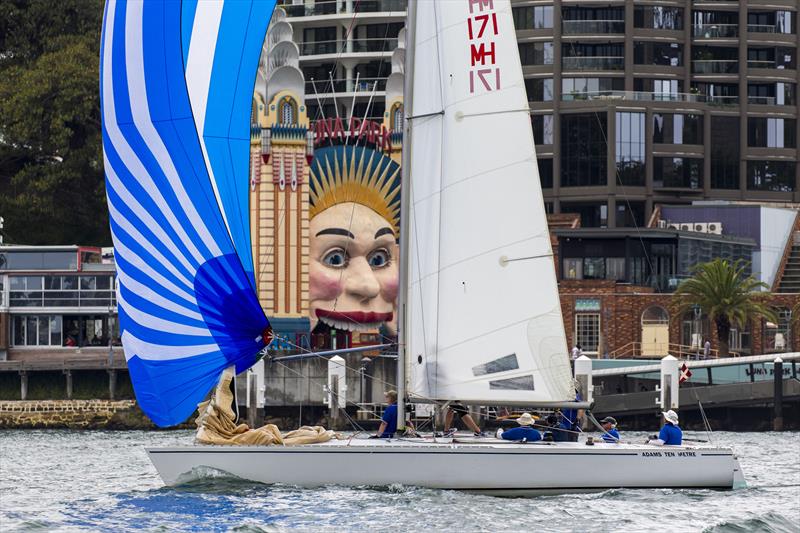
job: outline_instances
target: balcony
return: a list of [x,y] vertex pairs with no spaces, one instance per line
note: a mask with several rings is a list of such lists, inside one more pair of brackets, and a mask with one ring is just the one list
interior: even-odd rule
[[562,101],[612,100],[638,101],[669,102],[706,103],[713,105],[736,105],[738,102],[738,97],[729,97],[709,96],[701,94],[687,93],[669,93],[651,92],[607,90],[609,91],[581,92],[565,93],[561,95]]
[[776,105],[777,100],[775,97],[761,96],[748,96],[747,100],[749,104],[760,105]]
[[738,38],[738,24],[695,24],[693,27],[693,37],[700,39],[713,39],[734,38]]
[[[288,17],[305,17],[348,13],[345,0],[325,0],[302,4],[293,4],[287,0],[279,5],[285,10]],[[387,12],[402,12],[406,11],[407,5],[407,0],[363,0],[353,5],[354,9],[349,12],[364,13]]]
[[315,94],[323,94],[352,92],[369,94],[373,91],[373,87],[376,83],[375,91],[385,91],[387,77],[383,77],[363,78],[359,77],[357,84],[355,78],[350,80],[344,79],[325,79],[310,81],[312,80],[306,80],[306,96],[312,96]]
[[590,71],[599,70],[624,70],[624,56],[583,56],[579,57],[562,57],[562,70]]
[[344,40],[313,41],[297,43],[302,56],[347,53],[389,53],[394,51],[397,47],[399,39],[395,38],[370,38],[355,40],[351,41],[348,50],[348,42]]
[[725,60],[706,59],[702,60],[692,60],[692,72],[695,74],[734,74],[738,73],[738,60]]
[[625,30],[625,20],[564,20],[562,23],[562,35],[609,34],[624,34]]
[[777,33],[779,28],[775,25],[757,24],[748,24],[747,29],[748,33]]
[[773,60],[752,60],[748,59],[747,63],[748,69],[773,69],[777,68],[777,63]]

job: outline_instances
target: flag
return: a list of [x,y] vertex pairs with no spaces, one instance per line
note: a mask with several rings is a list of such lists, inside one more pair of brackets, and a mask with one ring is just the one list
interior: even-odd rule
[[692,373],[686,364],[684,362],[680,368],[680,372],[679,383],[682,383],[688,380],[692,375]]

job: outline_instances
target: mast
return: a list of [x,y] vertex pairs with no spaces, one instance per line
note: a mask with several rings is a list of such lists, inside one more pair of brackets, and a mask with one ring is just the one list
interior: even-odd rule
[[397,406],[397,430],[405,429],[406,371],[407,361],[406,350],[410,340],[407,298],[409,282],[409,273],[410,205],[411,198],[410,191],[411,182],[409,178],[411,156],[411,122],[410,117],[412,97],[415,41],[415,22],[417,5],[415,1],[408,2],[406,24],[406,47],[404,71],[403,114],[404,115],[401,170],[400,246],[399,251],[400,258],[399,279],[400,289],[398,295],[398,339],[397,384],[398,401]]

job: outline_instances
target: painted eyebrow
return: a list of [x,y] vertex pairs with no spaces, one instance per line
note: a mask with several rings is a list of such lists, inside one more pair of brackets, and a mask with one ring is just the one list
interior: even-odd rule
[[374,237],[376,239],[383,235],[388,234],[394,236],[394,231],[389,227],[386,227],[379,229],[376,233]]
[[328,228],[322,230],[316,234],[316,236],[327,235],[335,235],[348,237],[352,239],[355,239],[354,235],[349,231],[345,229],[339,228]]

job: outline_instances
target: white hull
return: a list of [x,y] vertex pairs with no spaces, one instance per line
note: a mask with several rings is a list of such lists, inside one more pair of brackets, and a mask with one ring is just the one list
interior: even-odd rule
[[338,440],[322,444],[287,447],[191,446],[147,449],[148,454],[166,485],[178,484],[194,479],[212,469],[251,481],[311,487],[326,485],[362,486],[411,485],[440,489],[468,490],[504,494],[578,491],[614,488],[700,488],[731,489],[744,485],[744,479],[737,460],[732,451],[724,448],[670,447],[624,444],[544,443],[511,443],[493,439],[481,439],[438,442],[423,439],[403,440]]

